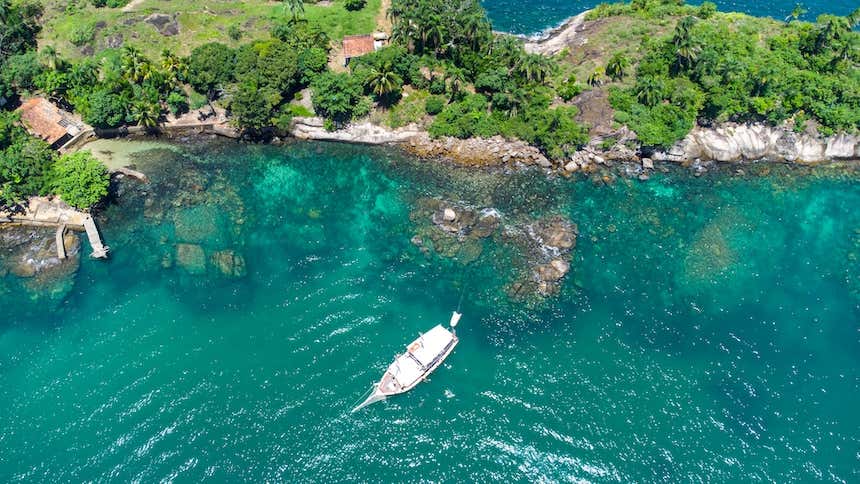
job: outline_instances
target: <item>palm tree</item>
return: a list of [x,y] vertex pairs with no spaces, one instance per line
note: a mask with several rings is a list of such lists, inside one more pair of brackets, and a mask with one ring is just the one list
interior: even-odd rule
[[128,46],[123,48],[121,56],[121,62],[120,66],[123,77],[130,82],[134,83],[138,83],[146,77],[150,68],[148,61],[142,55],[139,50],[134,47]]
[[515,70],[529,81],[542,83],[551,72],[554,65],[548,58],[538,54],[522,54],[515,66]]
[[623,79],[624,75],[624,70],[629,66],[630,62],[628,58],[620,51],[619,52],[615,52],[608,62],[606,68],[606,72],[609,77],[616,81]]
[[51,45],[47,45],[43,47],[39,53],[40,56],[47,67],[53,70],[62,70],[65,65],[65,63],[60,57],[58,53],[55,48]]
[[689,69],[693,67],[701,50],[692,37],[692,30],[696,22],[695,17],[687,16],[677,24],[673,37],[673,43],[676,48],[677,65],[682,69]]
[[599,66],[587,77],[587,83],[592,86],[596,87],[600,86],[603,82],[604,77],[605,73],[605,69]]
[[176,55],[169,49],[164,49],[161,54],[161,67],[170,77],[175,82],[180,82],[186,79],[188,72],[188,66],[180,57]]
[[649,76],[638,79],[636,87],[637,97],[639,102],[647,106],[654,106],[664,99],[665,86],[662,80],[653,76]]
[[160,107],[158,103],[143,99],[141,99],[133,103],[131,107],[131,114],[133,119],[141,126],[148,128],[152,128],[157,126],[161,111]]
[[367,81],[370,88],[374,95],[382,102],[387,103],[391,98],[399,89],[402,84],[402,80],[394,71],[390,63],[386,63],[381,69],[372,69]]
[[464,71],[462,69],[451,67],[446,70],[448,86],[451,92],[451,102],[459,95],[467,81]]
[[693,28],[696,22],[696,18],[688,15],[688,16],[679,21],[676,27],[673,38],[673,42],[677,45],[680,39],[685,39],[690,37]]
[[284,2],[285,6],[284,5],[285,10],[289,11],[291,15],[293,21],[297,21],[300,16],[304,14],[304,9],[303,0],[281,0]]

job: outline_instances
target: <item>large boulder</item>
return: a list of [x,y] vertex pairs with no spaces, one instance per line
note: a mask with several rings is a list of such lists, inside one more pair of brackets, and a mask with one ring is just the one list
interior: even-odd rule
[[777,127],[757,124],[727,124],[713,128],[696,127],[683,139],[666,151],[658,151],[652,154],[653,159],[687,163],[697,159],[726,162],[749,161],[763,159],[802,163],[814,163],[840,159],[849,159],[860,158],[860,136],[844,134],[823,138],[804,133],[797,133],[785,127]]

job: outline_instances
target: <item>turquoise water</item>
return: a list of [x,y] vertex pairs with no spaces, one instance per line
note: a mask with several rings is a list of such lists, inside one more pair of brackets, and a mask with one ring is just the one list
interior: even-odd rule
[[[508,174],[466,170],[413,160],[390,151],[342,145],[303,144],[279,147],[212,143],[142,153],[136,165],[152,177],[152,185],[126,184],[98,221],[114,254],[109,261],[83,260],[66,297],[45,299],[10,275],[0,279],[0,481],[232,481],[471,480],[550,481],[857,481],[860,476],[860,337],[860,185],[856,168],[791,169],[764,165],[744,166],[746,174],[718,171],[695,177],[682,168],[656,174],[646,183],[621,179],[550,179],[538,172]],[[552,213],[577,222],[580,232],[570,272],[558,296],[545,300],[511,301],[505,291],[523,265],[515,242],[517,226]],[[347,411],[399,350],[419,332],[447,319],[464,292],[459,347],[431,379],[410,393],[350,415]],[[424,223],[412,210],[425,196],[500,211],[504,224],[470,265],[419,250],[409,240]],[[230,277],[217,268],[211,257],[229,250],[233,258]]]
[[[532,1],[510,0],[481,0],[486,10],[495,30],[526,35],[535,35],[560,24],[567,18],[578,14],[599,4],[601,0],[544,0]],[[752,1],[730,0],[713,0],[720,11],[729,11],[742,12],[757,16],[769,16],[780,20],[788,16],[798,2],[794,0],[760,0]],[[819,15],[826,13],[841,15],[846,15],[858,7],[857,2],[853,0],[810,0],[801,2],[808,11],[802,18],[813,22]],[[701,1],[689,1],[688,4],[699,5]]]

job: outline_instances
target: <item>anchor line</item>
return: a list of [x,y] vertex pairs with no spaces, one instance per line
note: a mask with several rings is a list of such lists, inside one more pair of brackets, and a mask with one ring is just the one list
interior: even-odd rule
[[373,391],[375,387],[372,384],[371,388],[361,395],[349,408],[353,408],[357,405],[365,400]]

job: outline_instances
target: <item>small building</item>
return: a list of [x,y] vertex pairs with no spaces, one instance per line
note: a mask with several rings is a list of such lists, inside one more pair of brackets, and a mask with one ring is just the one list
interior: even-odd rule
[[53,149],[57,149],[82,131],[82,126],[69,114],[59,108],[44,98],[36,97],[27,100],[17,110],[20,114],[21,121],[29,133],[46,141]]
[[377,51],[388,43],[389,37],[386,32],[375,32],[372,34],[374,41],[374,47]]
[[355,58],[375,51],[376,49],[374,36],[367,34],[365,35],[359,35],[345,36],[342,41],[344,60],[344,65],[347,66],[352,58]]

